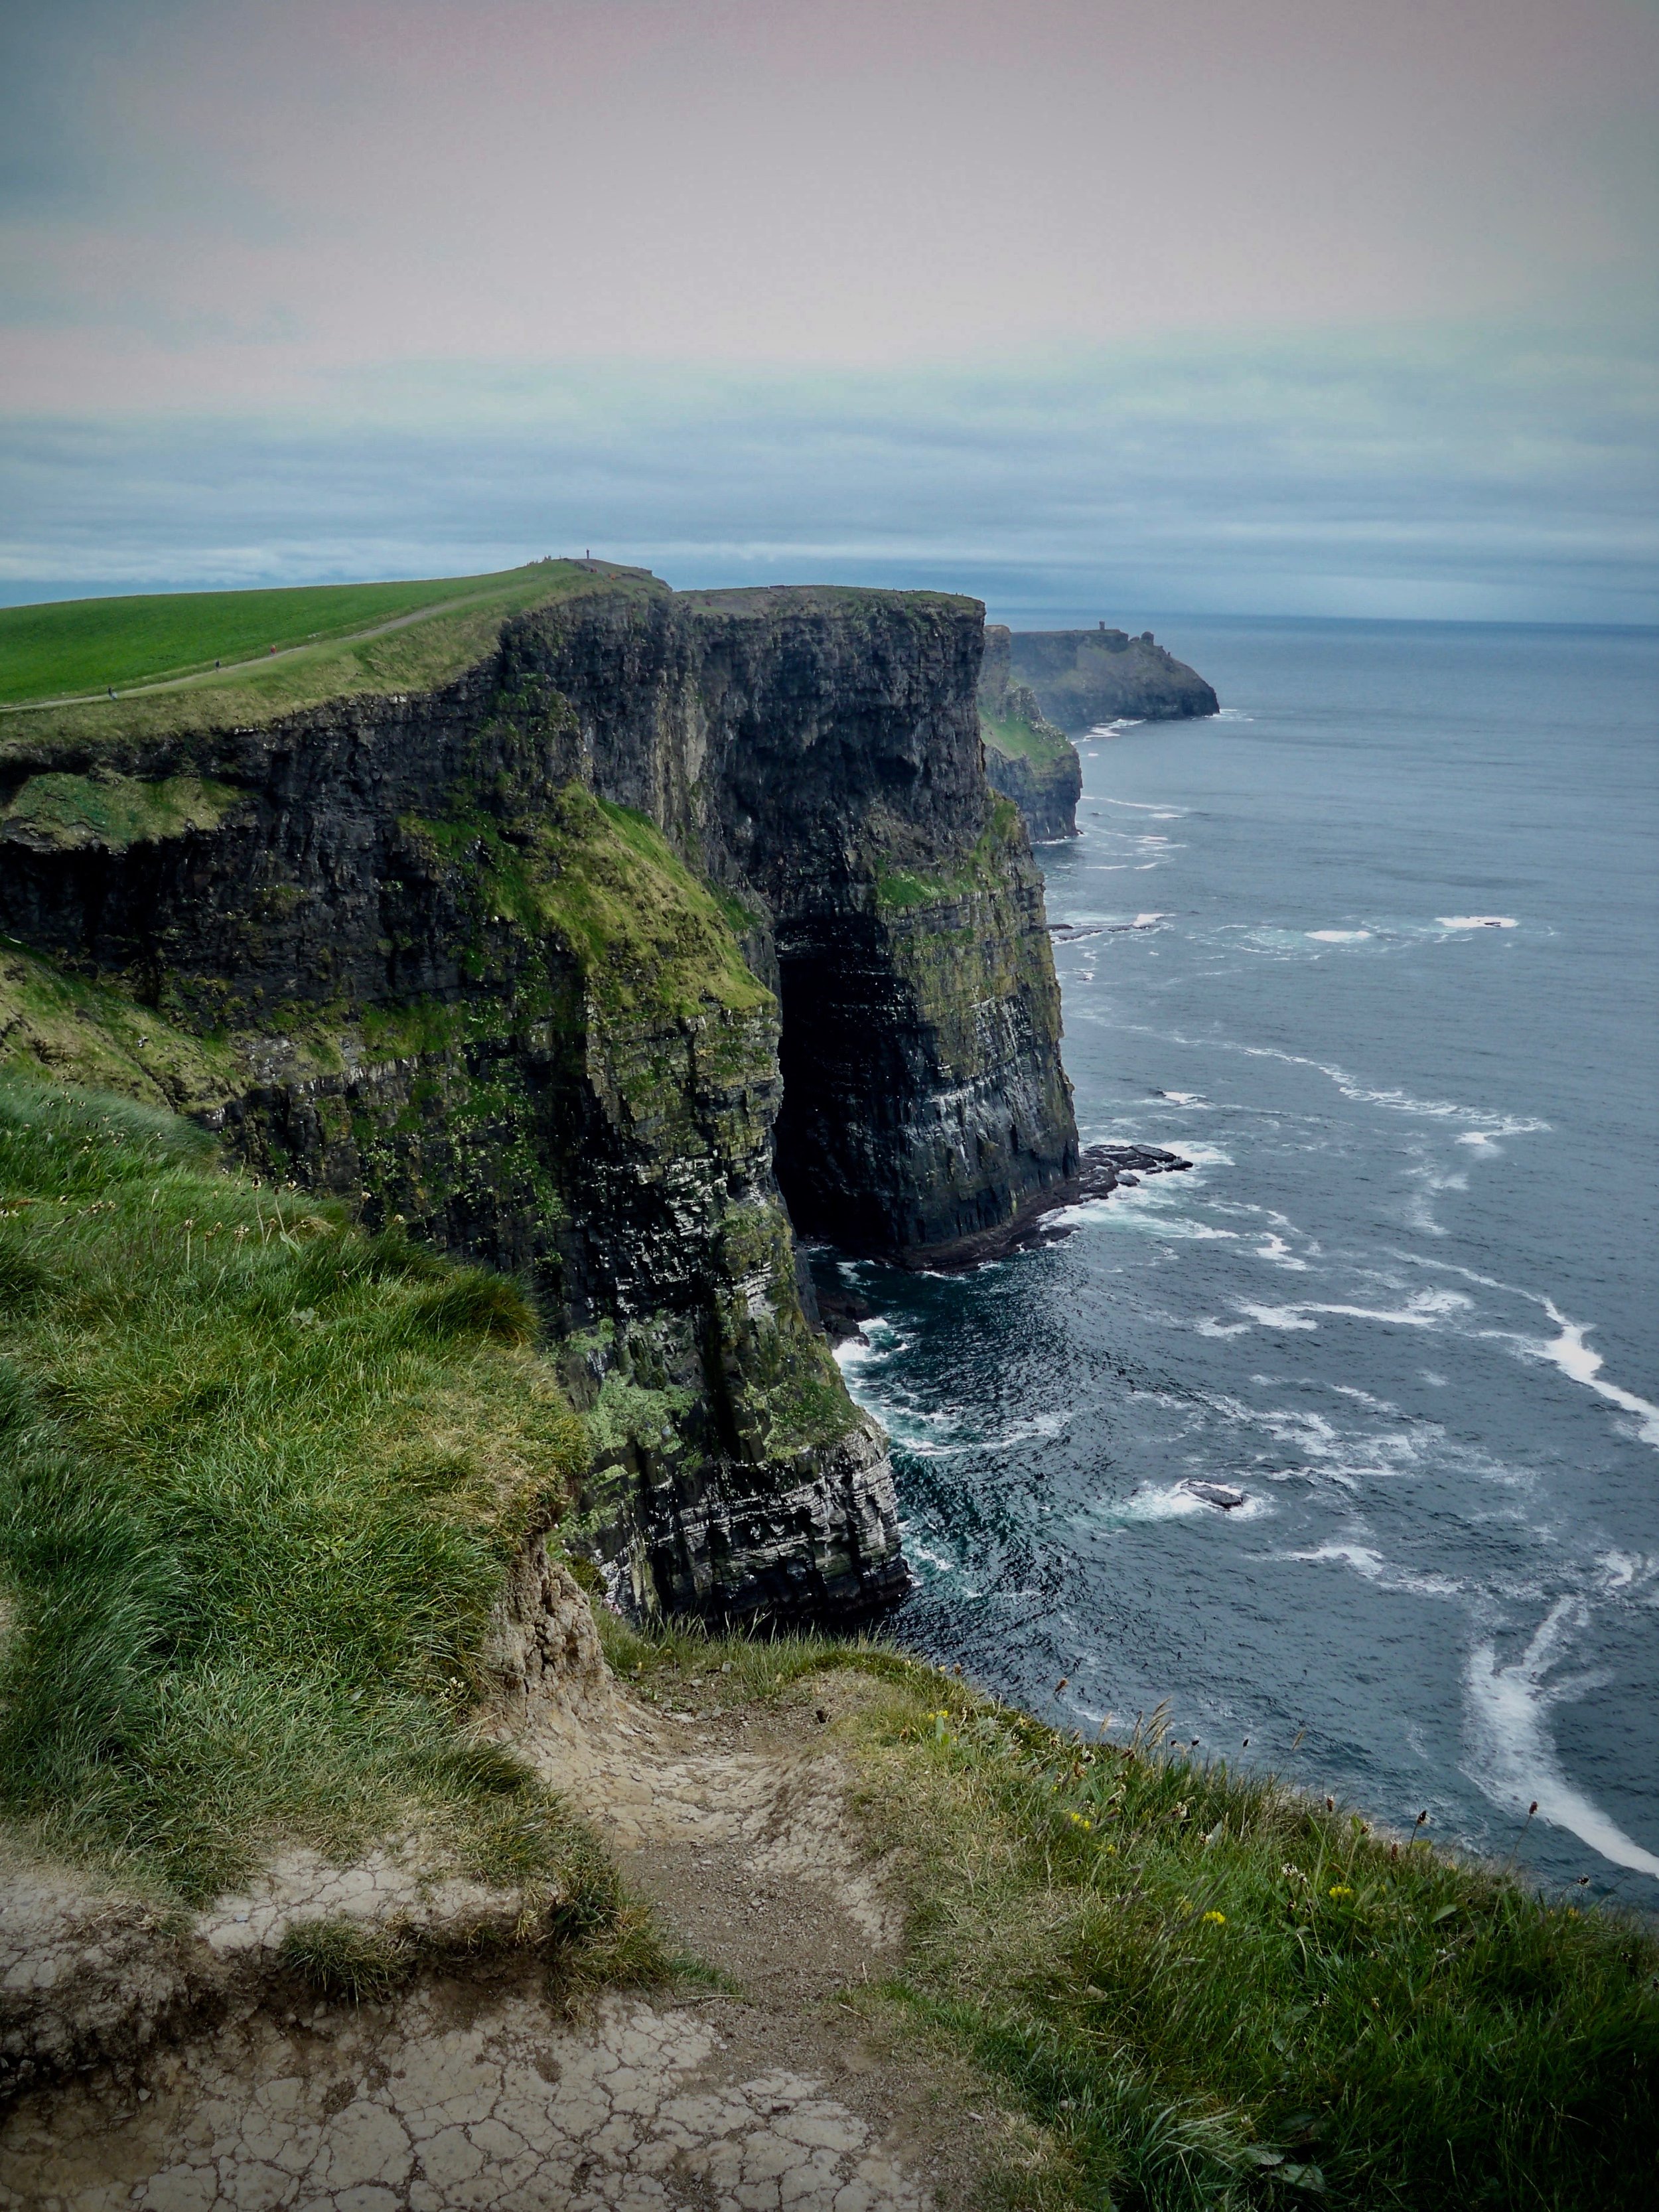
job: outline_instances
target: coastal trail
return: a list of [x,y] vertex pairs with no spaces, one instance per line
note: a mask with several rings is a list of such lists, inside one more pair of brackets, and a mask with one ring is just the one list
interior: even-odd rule
[[137,2075],[109,2075],[24,2100],[0,2131],[0,2204],[25,2212],[203,2212],[219,2205],[352,2211],[671,2212],[671,2208],[801,2208],[801,2212],[939,2212],[974,2195],[995,2124],[983,2096],[907,2045],[902,2061],[859,1994],[896,1965],[898,1917],[846,1819],[847,1772],[828,1742],[836,1713],[861,1695],[857,1676],[810,1677],[765,1707],[722,1711],[718,1669],[672,1710],[654,1709],[613,1681],[587,1626],[574,1626],[558,1671],[530,1678],[498,1727],[588,1819],[613,1849],[627,1884],[698,1967],[665,1989],[610,1990],[574,2005],[548,1989],[534,1961],[509,1954],[495,1974],[430,1975],[383,2002],[315,2002],[286,2017],[257,2003],[212,2035],[166,2051]]

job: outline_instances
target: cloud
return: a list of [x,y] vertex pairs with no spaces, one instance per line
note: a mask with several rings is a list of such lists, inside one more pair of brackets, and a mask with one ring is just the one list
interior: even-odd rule
[[1189,339],[969,369],[821,374],[434,363],[333,378],[302,414],[35,422],[0,434],[0,576],[17,592],[117,586],[453,572],[583,546],[650,565],[679,583],[833,577],[966,588],[1009,611],[1082,607],[1645,621],[1657,617],[1659,384],[1642,331],[1589,356],[1574,329],[1457,327],[1266,343]]
[[0,34],[0,591],[450,569],[580,543],[647,560],[682,580],[820,574],[960,583],[1002,604],[1648,618],[1653,611],[1651,297],[1659,198],[1651,96],[1659,20],[1623,0],[11,0]]

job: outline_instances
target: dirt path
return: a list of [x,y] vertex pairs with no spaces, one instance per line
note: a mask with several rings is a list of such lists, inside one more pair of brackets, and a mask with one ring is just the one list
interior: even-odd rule
[[591,1667],[552,1698],[532,1688],[510,1724],[513,1735],[609,1838],[631,1888],[653,1900],[665,1929],[735,1985],[731,1994],[681,1984],[672,1995],[609,1992],[577,2017],[556,2008],[526,1964],[490,1984],[431,1979],[385,2005],[316,2005],[280,2019],[258,2010],[153,2062],[141,2079],[101,2078],[20,2106],[0,2134],[0,2204],[41,2212],[326,2207],[326,2212],[667,2212],[667,2208],[913,2212],[963,2203],[980,2166],[986,2124],[965,2118],[963,2086],[893,2055],[848,1994],[890,1970],[898,1929],[878,1877],[862,1861],[844,1813],[845,1776],[827,1742],[828,1702],[743,1714],[666,1715],[630,1699]]

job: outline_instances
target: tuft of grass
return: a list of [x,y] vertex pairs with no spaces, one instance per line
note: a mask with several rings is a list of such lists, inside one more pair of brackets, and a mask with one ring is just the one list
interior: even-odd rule
[[372,1928],[347,1920],[307,1922],[289,1927],[279,1950],[283,1962],[297,1970],[317,1995],[330,1998],[343,1998],[354,2004],[387,1997],[411,1976],[416,1962],[416,1947],[400,1931]]
[[1010,2203],[1156,2211],[1320,2204],[1376,2212],[1436,2208],[1637,2209],[1659,2197],[1659,1945],[1650,1927],[1607,1906],[1587,1910],[1530,1892],[1510,1872],[1386,1834],[1346,1808],[1164,1749],[1160,1715],[1127,1742],[1083,1741],[979,1696],[957,1680],[872,1643],[719,1638],[672,1626],[651,1636],[608,1630],[612,1665],[643,1694],[772,1698],[834,1708],[833,1738],[857,1771],[856,1816],[910,1906],[903,1965],[885,1994],[928,2039],[945,2038],[1018,2100],[1051,2149],[1030,2172],[1007,2180]]
[[125,1101],[0,1079],[0,1572],[10,1618],[0,1662],[0,1814],[40,1849],[76,1854],[193,1903],[234,1883],[278,1841],[304,1842],[340,1858],[382,1837],[418,1835],[436,1864],[537,1889],[599,1921],[615,1911],[615,1882],[585,1831],[516,1759],[470,1736],[487,1624],[512,1553],[566,1510],[587,1451],[584,1432],[532,1341],[534,1317],[517,1285],[353,1226],[340,1209],[220,1170],[210,1141],[191,1125]]

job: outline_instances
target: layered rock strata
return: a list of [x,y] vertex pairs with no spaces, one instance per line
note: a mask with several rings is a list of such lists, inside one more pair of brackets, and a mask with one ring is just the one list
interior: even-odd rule
[[633,578],[507,621],[495,651],[459,679],[426,694],[353,696],[258,726],[30,743],[25,715],[6,729],[0,783],[0,1024],[9,1052],[201,1114],[263,1175],[325,1190],[532,1282],[595,1447],[584,1527],[618,1595],[637,1607],[794,1615],[862,1610],[903,1589],[890,1469],[879,1431],[850,1403],[803,1296],[790,1224],[870,1250],[914,1253],[1002,1223],[1075,1170],[1077,1153],[1039,879],[1018,816],[985,786],[977,727],[978,606],[934,596],[807,591],[685,595]]

